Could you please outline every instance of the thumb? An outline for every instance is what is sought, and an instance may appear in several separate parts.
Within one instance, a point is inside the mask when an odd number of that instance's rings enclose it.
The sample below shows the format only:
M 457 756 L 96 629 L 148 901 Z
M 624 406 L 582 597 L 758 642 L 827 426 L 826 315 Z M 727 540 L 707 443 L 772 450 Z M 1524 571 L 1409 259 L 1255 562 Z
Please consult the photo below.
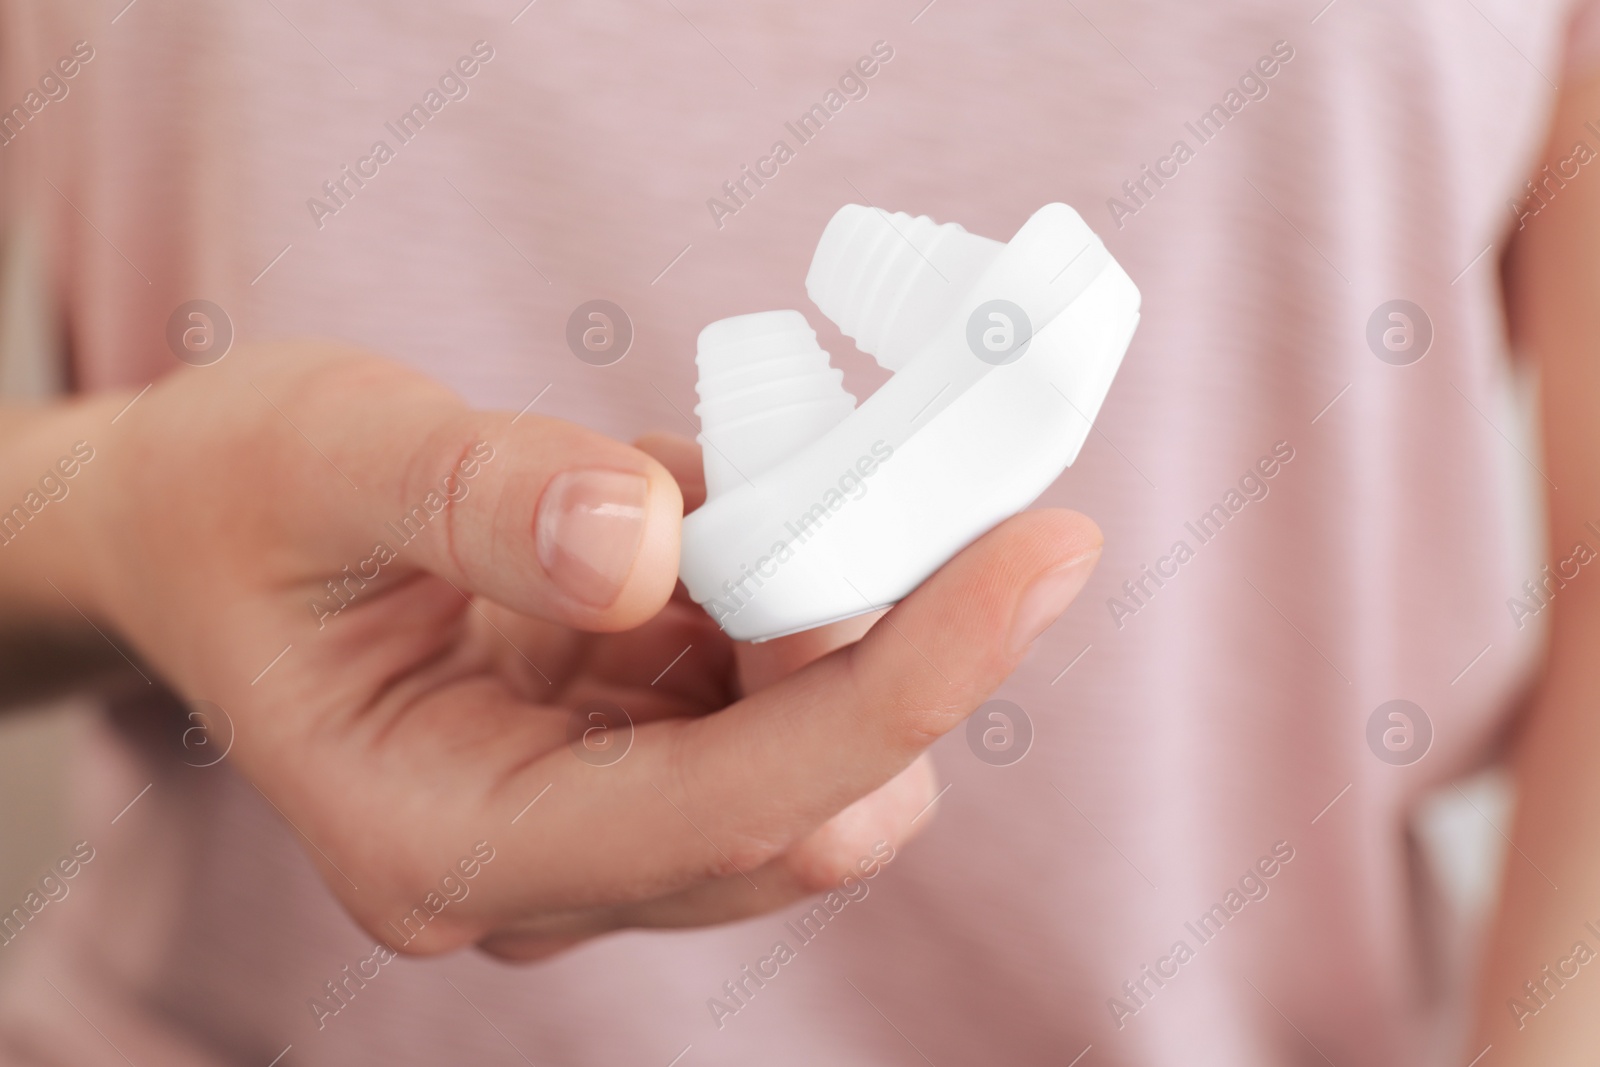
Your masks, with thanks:
M 541 415 L 475 411 L 438 383 L 385 360 L 350 352 L 329 358 L 324 348 L 314 359 L 274 358 L 270 369 L 257 365 L 244 399 L 278 410 L 263 423 L 277 436 L 268 442 L 279 500 L 296 500 L 299 518 L 325 534 L 311 550 L 316 579 L 331 571 L 336 583 L 384 581 L 422 569 L 522 613 L 588 630 L 613 631 L 634 627 L 656 614 L 669 599 L 676 579 L 683 500 L 674 479 L 660 463 L 636 449 L 574 424 Z M 248 373 L 249 362 L 240 360 L 235 371 Z

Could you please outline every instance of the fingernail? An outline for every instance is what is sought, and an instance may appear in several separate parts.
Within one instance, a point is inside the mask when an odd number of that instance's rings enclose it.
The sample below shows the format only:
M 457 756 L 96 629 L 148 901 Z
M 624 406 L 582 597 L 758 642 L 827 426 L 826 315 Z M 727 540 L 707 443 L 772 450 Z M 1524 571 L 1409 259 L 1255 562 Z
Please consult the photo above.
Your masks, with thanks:
M 648 484 L 644 476 L 616 471 L 594 469 L 563 472 L 550 481 L 539 504 L 535 524 L 536 551 L 541 564 L 558 588 L 578 601 L 595 608 L 608 608 L 618 597 L 634 565 L 643 535 Z
M 1013 619 L 1009 644 L 1012 654 L 1021 653 L 1057 619 L 1082 589 L 1100 556 L 1100 548 L 1053 568 L 1041 576 L 1027 589 L 1019 600 Z

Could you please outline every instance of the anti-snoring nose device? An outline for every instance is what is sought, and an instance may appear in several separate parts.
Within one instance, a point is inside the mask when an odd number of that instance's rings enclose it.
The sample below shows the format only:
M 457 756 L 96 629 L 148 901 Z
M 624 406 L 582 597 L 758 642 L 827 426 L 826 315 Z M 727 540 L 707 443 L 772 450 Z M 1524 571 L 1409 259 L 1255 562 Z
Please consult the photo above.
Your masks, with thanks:
M 698 392 L 708 500 L 684 520 L 680 574 L 692 596 L 735 639 L 764 641 L 894 604 L 980 535 L 1033 502 L 1079 454 L 1139 320 L 1140 294 L 1077 212 L 1057 202 L 1037 211 L 1007 244 L 977 236 L 960 227 L 858 205 L 844 206 L 825 227 L 805 282 L 816 307 L 893 375 L 858 407 L 800 311 L 786 310 L 744 315 L 713 322 L 698 336 Z

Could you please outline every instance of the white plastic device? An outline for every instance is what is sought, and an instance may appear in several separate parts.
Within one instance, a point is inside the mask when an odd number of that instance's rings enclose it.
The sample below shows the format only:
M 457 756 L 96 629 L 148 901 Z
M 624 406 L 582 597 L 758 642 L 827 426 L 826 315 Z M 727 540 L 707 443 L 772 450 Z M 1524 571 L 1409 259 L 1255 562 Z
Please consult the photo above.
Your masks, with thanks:
M 821 312 L 894 375 L 858 407 L 800 311 L 784 310 L 737 316 L 707 325 L 698 340 L 698 403 L 708 500 L 684 520 L 680 574 L 690 593 L 734 639 L 764 641 L 894 604 L 980 535 L 1030 504 L 1075 460 L 1139 322 L 1140 292 L 1079 215 L 1057 202 L 1037 211 L 1007 244 L 969 233 L 960 226 L 859 205 L 842 207 L 825 228 L 806 279 L 807 293 Z

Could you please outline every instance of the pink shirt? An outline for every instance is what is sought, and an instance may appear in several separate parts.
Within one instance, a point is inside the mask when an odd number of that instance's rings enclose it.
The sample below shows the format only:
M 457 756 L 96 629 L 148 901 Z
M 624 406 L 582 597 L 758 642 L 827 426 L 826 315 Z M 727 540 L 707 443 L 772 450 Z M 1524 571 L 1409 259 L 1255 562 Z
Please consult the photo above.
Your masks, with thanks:
M 626 438 L 649 429 L 692 433 L 694 334 L 719 316 L 786 306 L 804 309 L 860 396 L 884 377 L 806 303 L 801 280 L 821 227 L 841 203 L 866 201 L 1005 238 L 1045 201 L 1075 204 L 1143 290 L 1145 319 L 1083 455 L 1042 500 L 1086 511 L 1106 531 L 1105 557 L 1080 601 L 998 694 L 1024 708 L 1035 734 L 1026 757 L 1006 767 L 980 761 L 960 730 L 935 749 L 948 790 L 932 824 L 806 942 L 790 929 L 811 906 L 710 930 L 611 935 L 537 967 L 506 967 L 474 953 L 388 963 L 320 1028 L 308 1000 L 373 946 L 332 901 L 288 826 L 224 765 L 200 771 L 175 759 L 150 708 L 127 708 L 97 732 L 80 762 L 77 833 L 96 850 L 71 889 L 1 952 L 26 954 L 0 1001 L 0 1049 L 24 1063 L 260 1064 L 388 1063 L 781 1064 L 1059 1063 L 1155 1065 L 1408 1064 L 1456 1057 L 1471 935 L 1446 911 L 1405 830 L 1417 797 L 1488 759 L 1538 648 L 1539 624 L 1507 609 L 1538 569 L 1527 527 L 1541 483 L 1507 442 L 1510 367 L 1495 272 L 1559 82 L 1597 53 L 1566 0 L 1424 2 L 1073 4 L 649 3 L 267 4 L 7 2 L 1 103 L 24 106 L 0 152 L 8 236 L 42 249 L 80 387 L 139 386 L 176 366 L 163 337 L 171 309 L 198 296 L 224 306 L 240 338 L 341 336 L 438 375 L 478 404 L 519 408 L 549 385 L 539 408 Z M 626 308 L 637 336 L 621 363 L 595 368 L 566 350 L 568 314 L 596 297 Z M 1423 708 L 1433 733 L 1425 759 L 1386 763 L 1367 740 L 1374 710 L 1398 698 Z M 1432 326 L 1425 359 L 1403 363 L 1404 322 L 1374 312 L 1392 299 L 1414 302 Z M 741 1000 L 724 991 L 748 964 L 778 973 Z M 56 65 L 81 39 L 93 53 L 68 79 Z M 148 782 L 151 792 L 115 826 L 109 820 Z M 795 958 L 763 966 L 781 939 Z

